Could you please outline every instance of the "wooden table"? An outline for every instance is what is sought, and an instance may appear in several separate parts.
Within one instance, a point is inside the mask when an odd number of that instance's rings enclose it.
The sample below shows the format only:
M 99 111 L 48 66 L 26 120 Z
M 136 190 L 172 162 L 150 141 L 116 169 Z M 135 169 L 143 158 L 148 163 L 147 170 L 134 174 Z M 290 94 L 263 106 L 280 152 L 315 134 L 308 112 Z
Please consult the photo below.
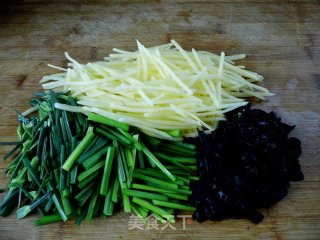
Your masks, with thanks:
M 124 0 L 116 1 L 46 1 L 9 1 L 1 1 L 0 14 L 0 141 L 15 141 L 17 120 L 15 109 L 21 110 L 26 109 L 28 101 L 35 91 L 40 89 L 38 82 L 42 75 L 53 73 L 46 65 L 50 63 L 63 66 L 66 62 L 63 54 L 66 50 L 74 57 L 84 62 L 101 59 L 109 53 L 113 47 L 128 49 L 135 49 L 135 38 L 149 46 L 164 43 L 174 38 L 186 49 L 208 50 L 218 53 L 223 50 L 227 54 L 246 53 L 248 57 L 242 62 L 248 68 L 265 76 L 265 81 L 261 84 L 277 94 L 258 106 L 266 110 L 275 110 L 286 122 L 297 125 L 293 135 L 301 138 L 303 149 L 301 163 L 305 178 L 304 182 L 293 183 L 286 198 L 272 208 L 264 211 L 266 217 L 261 224 L 255 225 L 246 220 L 231 220 L 219 222 L 194 223 L 186 225 L 186 230 L 182 230 L 182 222 L 178 221 L 174 226 L 177 230 L 128 230 L 129 215 L 120 212 L 110 219 L 98 219 L 78 227 L 71 222 L 54 224 L 42 227 L 34 227 L 33 222 L 37 216 L 33 216 L 17 221 L 13 213 L 9 218 L 0 218 L 0 239 L 62 239 L 67 238 L 98 239 L 200 239 L 204 238 L 249 239 L 320 239 L 320 174 L 320 155 L 319 151 L 320 141 L 320 106 L 320 6 L 319 1 L 274 1 L 267 3 L 251 1 L 235 1 L 231 3 L 224 1 L 167 1 L 140 1 L 133 3 Z M 8 163 L 0 161 L 0 189 L 6 190 L 8 179 L 3 172 Z M 10 149 L 0 145 L 0 158 Z M 5 193 L 0 193 L 1 200 Z

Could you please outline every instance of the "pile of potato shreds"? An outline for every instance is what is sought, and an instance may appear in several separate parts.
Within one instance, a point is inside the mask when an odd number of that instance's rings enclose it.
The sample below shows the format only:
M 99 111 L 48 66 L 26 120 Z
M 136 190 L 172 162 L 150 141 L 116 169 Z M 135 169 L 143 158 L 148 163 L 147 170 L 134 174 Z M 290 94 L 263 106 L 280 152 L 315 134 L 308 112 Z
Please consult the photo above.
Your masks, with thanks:
M 122 206 L 125 212 L 133 212 L 143 219 L 152 213 L 160 222 L 173 221 L 175 213 L 180 210 L 195 211 L 188 198 L 192 193 L 190 186 L 199 179 L 197 171 L 196 146 L 182 141 L 184 137 L 195 137 L 199 129 L 208 134 L 216 129 L 218 122 L 225 119 L 223 114 L 248 103 L 242 98 L 255 97 L 262 99 L 273 94 L 264 88 L 253 83 L 263 80 L 262 76 L 235 65 L 234 60 L 242 59 L 246 55 L 220 56 L 208 52 L 186 51 L 174 40 L 169 44 L 146 48 L 138 42 L 138 50 L 133 52 L 116 49 L 104 61 L 85 64 L 78 63 L 66 53 L 66 57 L 70 62 L 67 69 L 50 65 L 64 72 L 43 77 L 41 81 L 43 88 L 50 91 L 39 93 L 31 102 L 31 109 L 19 114 L 18 145 L 4 158 L 9 158 L 16 150 L 21 149 L 6 171 L 11 177 L 8 194 L 0 205 L 0 215 L 6 216 L 17 206 L 17 218 L 22 218 L 33 212 L 40 212 L 40 219 L 35 222 L 39 225 L 62 220 L 76 219 L 77 224 L 101 215 L 111 216 L 118 205 Z
M 171 140 L 181 140 L 181 136 L 172 136 L 168 131 L 180 129 L 184 137 L 195 137 L 199 128 L 209 133 L 215 129 L 219 121 L 225 119 L 223 114 L 248 103 L 242 98 L 251 97 L 263 98 L 272 95 L 268 90 L 253 83 L 262 81 L 263 77 L 254 72 L 245 70 L 243 66 L 236 66 L 234 60 L 244 59 L 245 54 L 227 56 L 223 53 L 219 56 L 209 52 L 192 50 L 186 51 L 173 39 L 171 43 L 150 48 L 144 47 L 141 43 L 137 42 L 138 49 L 133 52 L 115 49 L 116 54 L 110 54 L 104 61 L 80 64 L 66 53 L 66 57 L 70 62 L 67 69 L 56 67 L 64 72 L 43 77 L 41 82 L 44 89 L 54 89 L 58 91 L 70 92 L 82 108 L 72 108 L 58 104 L 57 108 L 74 111 L 91 112 L 102 115 L 120 122 L 124 122 L 137 127 L 143 132 L 151 136 Z

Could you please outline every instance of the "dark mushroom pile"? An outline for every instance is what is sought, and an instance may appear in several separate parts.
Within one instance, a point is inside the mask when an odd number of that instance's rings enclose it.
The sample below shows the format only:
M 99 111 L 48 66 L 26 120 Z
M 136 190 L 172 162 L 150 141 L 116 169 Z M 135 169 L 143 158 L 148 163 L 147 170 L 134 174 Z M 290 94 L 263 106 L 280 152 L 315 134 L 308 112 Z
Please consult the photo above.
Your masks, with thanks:
M 200 131 L 197 139 L 198 147 L 198 165 L 200 173 L 200 181 L 194 186 L 192 199 L 196 207 L 193 217 L 200 222 L 207 220 L 220 220 L 230 218 L 246 218 L 255 223 L 262 221 L 263 216 L 258 210 L 262 208 L 267 208 L 279 201 L 286 196 L 291 181 L 299 181 L 304 179 L 301 171 L 298 159 L 301 154 L 301 142 L 296 138 L 287 136 L 295 128 L 281 122 L 274 112 L 269 113 L 256 109 L 250 109 L 250 105 L 230 112 L 226 116 L 227 120 L 220 123 L 217 130 L 208 135 Z

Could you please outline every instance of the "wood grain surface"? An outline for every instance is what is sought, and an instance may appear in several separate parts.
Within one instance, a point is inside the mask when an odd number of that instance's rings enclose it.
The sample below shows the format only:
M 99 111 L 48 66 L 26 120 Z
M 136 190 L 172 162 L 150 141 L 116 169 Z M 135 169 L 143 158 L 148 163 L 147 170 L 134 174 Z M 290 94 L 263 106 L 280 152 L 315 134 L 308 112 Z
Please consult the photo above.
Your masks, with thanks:
M 199 1 L 123 1 L 63 1 L 12 1 L 0 2 L 0 141 L 15 141 L 17 120 L 15 109 L 22 110 L 27 108 L 28 101 L 35 91 L 40 90 L 38 82 L 41 76 L 55 72 L 47 67 L 48 63 L 65 66 L 64 51 L 68 51 L 74 57 L 84 62 L 102 59 L 115 47 L 131 50 L 135 47 L 135 38 L 149 46 L 164 43 L 174 38 L 186 49 L 208 50 L 218 53 L 224 50 L 226 54 L 247 53 L 247 58 L 241 62 L 250 69 L 266 77 L 262 84 L 276 94 L 258 106 L 266 110 L 275 110 L 284 121 L 297 126 L 292 135 L 301 138 L 303 151 L 300 161 L 306 178 L 303 182 L 293 183 L 286 198 L 268 210 L 263 210 L 266 217 L 261 224 L 255 225 L 246 220 L 231 220 L 225 221 L 187 224 L 186 230 L 182 230 L 182 222 L 178 221 L 174 226 L 178 229 L 152 230 L 128 230 L 129 214 L 119 213 L 108 219 L 97 219 L 90 223 L 84 223 L 79 228 L 71 222 L 54 224 L 36 228 L 33 223 L 37 215 L 17 221 L 14 213 L 6 218 L 0 218 L 0 239 L 125 239 L 296 239 L 320 239 L 320 152 L 320 106 L 320 1 L 314 1 Z M 0 200 L 5 196 L 8 179 L 4 172 L 8 162 L 0 161 L 0 188 L 5 192 L 0 194 Z M 10 149 L 0 145 L 0 158 Z

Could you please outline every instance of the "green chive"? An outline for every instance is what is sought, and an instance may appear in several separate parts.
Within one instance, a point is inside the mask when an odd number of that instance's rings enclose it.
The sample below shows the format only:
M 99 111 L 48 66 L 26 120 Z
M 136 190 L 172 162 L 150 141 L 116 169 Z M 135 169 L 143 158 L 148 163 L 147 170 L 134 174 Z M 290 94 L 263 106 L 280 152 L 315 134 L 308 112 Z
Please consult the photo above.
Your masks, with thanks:
M 30 163 L 33 168 L 33 169 L 37 169 L 39 162 L 39 158 L 40 157 L 36 156 L 31 160 L 31 163 Z M 32 179 L 32 174 L 29 170 L 27 174 L 28 176 L 28 181 L 30 181 L 31 183 Z
M 158 207 L 145 200 L 141 199 L 142 198 L 133 197 L 132 202 L 136 203 L 141 206 L 143 206 L 145 208 L 158 214 L 162 217 L 167 219 L 168 220 L 172 218 L 171 216 L 172 216 L 171 214 L 161 208 Z
M 88 210 L 86 209 L 88 208 L 83 208 L 83 209 L 79 217 L 75 222 L 76 225 L 80 226 L 86 215 Z
M 62 196 L 62 193 L 61 195 L 61 199 L 64 211 L 66 216 L 68 216 L 72 214 L 72 209 L 70 201 L 68 197 L 66 197 Z
M 87 169 L 91 167 L 99 161 L 107 152 L 108 148 L 106 147 L 103 148 L 94 154 L 84 161 L 82 163 L 83 167 Z
M 113 141 L 113 145 L 115 148 L 118 154 L 117 160 L 118 166 L 117 170 L 118 172 L 119 181 L 122 182 L 126 182 L 126 178 L 124 169 L 122 161 L 121 156 L 120 150 L 117 142 L 115 141 Z
M 187 152 L 181 151 L 176 150 L 166 146 L 166 145 L 161 144 L 155 148 L 154 149 L 159 152 L 169 154 L 175 156 L 191 157 L 195 157 L 196 155 L 196 151 L 186 148 L 184 149 L 187 149 Z M 174 145 L 176 147 L 180 147 L 175 145 Z M 193 152 L 188 152 L 190 151 L 195 151 Z
M 178 189 L 178 185 L 174 183 L 170 183 L 160 180 L 147 176 L 144 175 L 136 172 L 134 172 L 133 175 L 133 177 L 144 181 L 148 181 L 159 185 L 166 186 L 167 188 L 174 189 Z
M 167 180 L 167 176 L 163 174 L 164 173 L 158 170 L 154 169 L 150 170 L 149 168 L 148 170 L 136 169 L 135 172 L 138 173 L 143 174 L 148 176 L 153 177 L 157 179 L 165 181 Z M 176 179 L 174 182 L 175 184 L 182 185 L 185 183 L 181 180 Z
M 117 203 L 118 201 L 118 196 L 119 186 L 119 182 L 118 178 L 115 178 L 115 180 L 112 193 L 112 202 Z
M 147 217 L 148 213 L 148 211 L 145 211 L 143 208 L 136 204 L 132 203 L 131 202 L 131 207 L 134 213 L 139 217 L 143 219 Z
M 128 188 L 127 187 L 127 186 L 125 182 L 122 182 L 119 180 L 120 185 L 122 193 L 122 197 L 124 209 L 124 212 L 131 212 L 131 210 L 130 201 L 128 196 L 123 194 L 123 190 Z M 118 176 L 119 178 L 119 175 Z
M 65 197 L 70 197 L 71 195 L 70 190 L 68 188 L 64 188 L 62 191 L 62 196 Z
M 175 203 L 162 201 L 156 200 L 152 200 L 152 203 L 159 206 L 171 208 L 176 209 L 188 211 L 195 211 L 196 209 L 196 208 L 189 206 Z
M 105 162 L 104 161 L 100 161 L 100 162 L 96 164 L 90 168 L 86 170 L 80 174 L 79 174 L 77 178 L 79 180 L 77 181 L 82 181 L 89 176 L 100 169 L 101 168 L 103 167 Z
M 65 125 L 63 117 L 60 117 L 59 121 L 61 129 L 63 139 L 65 143 L 68 142 L 68 138 L 67 133 L 65 127 Z
M 61 217 L 64 222 L 67 221 L 67 217 L 64 212 L 58 199 L 54 193 L 52 196 L 52 198 L 54 203 Z
M 126 137 L 132 141 L 130 142 L 133 142 L 135 146 L 139 151 L 142 150 L 142 146 L 139 142 L 138 139 L 131 135 L 130 133 L 119 128 L 117 130 Z M 140 135 L 135 135 L 138 136 Z
M 197 176 L 188 176 L 189 179 L 195 181 L 199 181 L 200 178 Z
M 177 176 L 177 180 L 180 180 L 184 182 L 182 183 L 189 185 L 190 183 L 190 179 L 189 179 L 185 177 Z
M 194 158 L 182 157 L 173 157 L 160 153 L 155 153 L 155 155 L 161 159 L 165 159 L 163 160 L 170 159 L 172 161 L 178 162 L 182 164 L 196 164 L 196 158 L 192 157 Z
M 173 193 L 162 192 L 163 194 L 164 195 L 165 195 L 171 198 L 182 200 L 186 200 L 186 201 L 188 200 L 188 196 L 186 195 L 179 194 Z
M 87 149 L 82 153 L 78 159 L 77 163 L 81 163 L 85 160 L 89 158 L 101 149 L 106 147 L 109 141 L 103 138 L 98 137 L 100 136 L 96 136 L 96 140 L 94 144 L 87 147 Z
M 40 180 L 35 172 L 35 171 L 31 165 L 28 159 L 24 158 L 22 158 L 23 163 L 24 165 L 28 170 L 28 171 L 33 179 L 39 187 L 41 185 L 40 182 Z
M 154 199 L 159 200 L 166 201 L 169 199 L 165 196 L 160 194 L 151 193 L 142 191 L 133 190 L 129 189 L 123 189 L 123 193 L 128 196 L 132 197 L 136 197 L 150 199 Z
M 94 188 L 95 182 L 93 182 L 91 183 L 81 190 L 74 198 L 79 201 L 83 198 L 84 195 L 86 195 L 86 193 L 90 191 L 90 188 L 91 190 L 93 186 Z
M 106 126 L 102 126 L 104 130 L 108 131 L 111 134 L 118 138 L 120 142 L 122 142 L 128 145 L 130 145 L 131 144 L 133 140 L 132 141 L 132 136 L 128 133 L 130 136 L 131 137 L 127 137 L 126 135 L 119 133 L 112 129 Z
M 140 168 L 144 169 L 145 167 L 143 153 L 144 152 L 140 151 L 138 152 L 138 156 Z
M 113 190 L 113 186 L 111 186 L 108 190 L 107 195 L 106 193 L 104 208 L 103 210 L 103 214 L 107 216 L 111 216 L 113 212 L 114 202 L 112 200 Z
M 114 159 L 115 149 L 114 147 L 109 147 L 107 150 L 106 160 L 105 161 L 103 175 L 101 184 L 100 193 L 102 195 L 106 195 L 110 178 L 110 175 L 112 167 L 113 159 Z
M 151 152 L 149 149 L 147 149 L 143 144 L 143 148 L 142 150 L 153 163 L 160 169 L 164 172 L 164 174 L 168 176 L 168 178 L 172 180 L 173 181 L 177 180 L 176 179 L 163 165 Z
M 165 189 L 174 191 L 178 193 L 186 194 L 187 195 L 191 195 L 192 193 L 192 191 L 190 190 L 178 189 L 174 189 L 174 190 L 171 188 L 162 184 L 157 184 L 153 182 L 149 181 L 147 181 L 146 184 L 153 187 L 157 187 L 161 189 Z
M 180 189 L 186 190 L 190 190 L 190 187 L 188 186 L 179 186 Z
M 3 158 L 3 160 L 7 160 L 9 158 L 20 148 L 22 144 L 20 143 L 18 143 L 15 147 L 6 154 Z
M 159 188 L 146 185 L 139 184 L 133 183 L 132 186 L 133 189 L 148 190 L 146 191 L 160 192 L 164 194 L 165 193 L 174 193 L 174 190 L 170 190 L 164 189 Z
M 61 145 L 60 160 L 60 174 L 59 189 L 63 189 L 65 184 L 65 175 L 62 168 L 61 168 L 65 159 L 65 146 L 63 145 Z
M 111 119 L 94 113 L 90 113 L 88 116 L 88 120 L 100 123 L 114 127 L 122 129 L 126 131 L 130 130 L 129 129 L 129 125 L 128 124 L 119 122 Z
M 70 184 L 75 184 L 76 182 L 76 180 L 78 172 L 78 165 L 75 165 L 71 170 Z
M 165 166 L 166 168 L 170 170 L 170 172 L 176 175 L 183 176 L 187 177 L 190 176 L 190 172 L 187 172 L 183 170 L 179 169 L 178 170 L 176 166 L 169 165 L 171 166 Z M 170 167 L 175 167 L 172 169 L 170 169 Z
M 71 142 L 73 137 L 71 131 L 69 124 L 68 117 L 67 118 L 67 113 L 66 111 L 62 111 L 62 114 L 64 122 L 64 127 L 68 136 L 70 142 Z
M 50 210 L 53 204 L 53 199 L 52 198 L 50 199 L 49 200 L 45 206 L 45 211 L 47 214 Z M 61 217 L 59 213 L 60 218 L 61 220 Z
M 154 217 L 156 219 L 162 223 L 162 224 L 166 224 L 167 222 L 167 220 L 166 220 L 158 214 L 154 212 L 152 212 L 152 214 Z
M 61 221 L 62 219 L 60 215 L 61 214 L 52 214 L 54 215 L 41 216 L 40 219 L 36 220 L 35 223 L 36 226 L 39 226 L 48 224 Z
M 163 158 L 161 159 L 167 162 L 171 163 L 177 167 L 184 170 L 192 173 L 192 171 L 190 167 L 182 164 L 170 158 Z
M 118 149 L 120 152 L 121 159 L 123 168 L 126 178 L 126 183 L 129 188 L 131 185 L 131 181 L 129 177 L 129 173 L 128 166 L 126 159 L 125 153 L 123 148 L 120 144 L 118 147 Z
M 104 129 L 98 128 L 96 128 L 95 131 L 100 134 L 107 139 L 113 140 L 114 141 L 118 141 L 118 138 L 113 135 L 112 134 L 108 132 L 103 130 Z
M 196 148 L 196 145 L 189 143 L 187 143 L 179 141 L 172 141 L 171 144 L 177 145 L 179 146 L 193 150 L 197 149 Z
M 89 199 L 93 194 L 94 193 L 94 189 L 92 188 L 90 189 L 88 189 L 90 190 L 86 192 L 84 196 L 83 194 L 83 197 L 80 199 L 79 206 L 82 207 L 86 204 Z
M 98 176 L 100 173 L 101 172 L 96 172 L 92 174 L 88 177 L 78 183 L 78 187 L 81 189 L 85 187 L 86 185 L 94 180 L 96 180 Z
M 49 197 L 50 197 L 51 193 L 49 192 L 43 196 L 36 201 L 31 204 L 32 205 L 27 205 L 22 207 L 17 210 L 17 219 L 19 219 L 23 218 L 27 215 L 33 210 L 41 204 Z
M 161 143 L 161 147 L 175 151 L 177 154 L 180 153 L 186 154 L 190 156 L 194 156 L 196 155 L 196 151 L 189 148 L 188 148 L 181 146 L 176 145 L 171 143 L 166 142 L 162 142 L 164 143 Z
M 134 162 L 131 150 L 127 148 L 124 149 L 125 157 L 127 160 L 127 164 L 129 168 L 133 167 L 134 166 Z
M 74 163 L 80 155 L 84 150 L 89 143 L 91 142 L 95 135 L 94 134 L 92 130 L 92 128 L 89 128 L 87 133 L 83 140 L 81 142 L 71 154 L 66 161 L 62 167 L 64 170 L 69 171 L 73 165 Z
M 99 192 L 99 188 L 97 188 L 92 197 L 89 205 L 87 214 L 86 219 L 86 221 L 90 222 L 92 220 L 95 206 L 96 204 Z
M 157 139 L 157 138 L 146 135 L 143 135 L 143 137 L 146 141 L 147 142 L 154 146 L 157 146 L 161 144 L 161 140 Z
M 178 138 L 182 137 L 182 131 L 178 129 L 174 129 L 176 130 L 165 130 L 166 133 L 173 137 Z

